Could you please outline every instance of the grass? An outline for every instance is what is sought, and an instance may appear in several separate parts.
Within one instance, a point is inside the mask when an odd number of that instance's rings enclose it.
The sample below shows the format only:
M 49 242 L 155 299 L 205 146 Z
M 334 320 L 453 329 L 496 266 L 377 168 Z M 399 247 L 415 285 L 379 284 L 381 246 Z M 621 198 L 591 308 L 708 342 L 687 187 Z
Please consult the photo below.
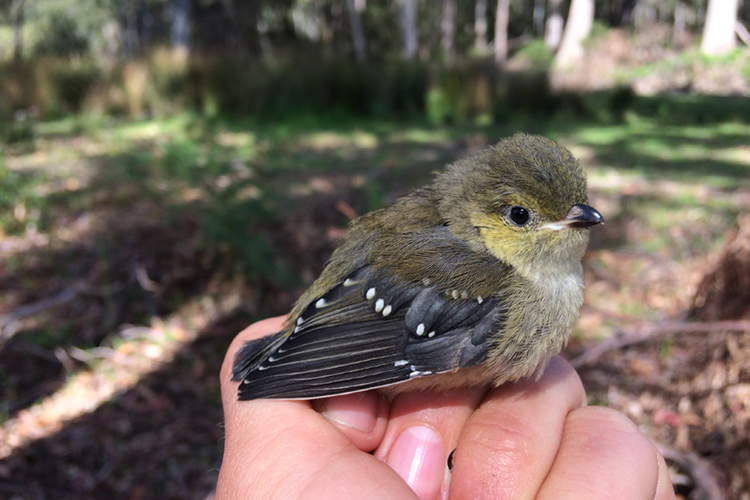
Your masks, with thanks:
M 430 122 L 307 116 L 270 122 L 220 119 L 181 114 L 170 118 L 131 121 L 85 116 L 35 123 L 24 141 L 5 142 L 0 172 L 13 182 L 0 182 L 0 255 L 0 315 L 51 297 L 75 283 L 86 283 L 85 291 L 70 302 L 21 319 L 14 337 L 0 352 L 0 432 L 13 432 L 18 421 L 44 446 L 51 433 L 67 434 L 44 422 L 63 423 L 74 431 L 104 428 L 95 422 L 121 422 L 130 430 L 114 434 L 125 476 L 144 463 L 142 451 L 121 457 L 134 442 L 154 443 L 153 454 L 164 448 L 153 429 L 191 429 L 176 440 L 198 436 L 212 443 L 220 442 L 220 397 L 216 375 L 229 339 L 252 319 L 284 313 L 319 271 L 352 215 L 378 208 L 413 187 L 426 182 L 447 163 L 519 130 L 547 135 L 569 147 L 588 171 L 590 203 L 602 212 L 608 224 L 593 229 L 590 250 L 584 261 L 587 299 L 571 345 L 601 340 L 630 325 L 681 317 L 700 278 L 740 213 L 750 206 L 750 152 L 743 138 L 750 136 L 750 125 L 740 120 L 680 124 L 657 113 L 639 113 L 638 103 L 619 120 L 586 120 L 561 113 L 546 120 L 532 115 L 488 126 L 472 124 L 435 125 Z M 211 452 L 198 469 L 217 463 L 221 447 L 206 445 Z M 33 444 L 13 454 L 47 456 Z M 148 471 L 162 482 L 165 473 L 149 464 Z M 176 415 L 198 427 L 175 425 Z M 96 442 L 83 452 L 88 456 L 100 449 Z M 222 328 L 221 318 L 238 315 Z M 615 387 L 631 384 L 623 378 Z
M 297 119 L 260 123 L 248 120 L 205 119 L 187 113 L 164 119 L 130 121 L 81 116 L 34 124 L 30 150 L 7 143 L 2 173 L 0 231 L 21 241 L 41 232 L 48 240 L 53 255 L 92 239 L 95 265 L 105 268 L 119 250 L 112 246 L 140 245 L 114 236 L 120 223 L 149 223 L 168 236 L 173 227 L 188 225 L 197 228 L 184 245 L 210 269 L 222 268 L 225 277 L 240 273 L 251 286 L 297 289 L 314 276 L 332 244 L 330 239 L 306 243 L 295 251 L 314 255 L 308 260 L 282 247 L 308 233 L 343 228 L 347 218 L 333 207 L 342 199 L 359 215 L 390 202 L 412 187 L 428 182 L 434 171 L 471 150 L 519 130 L 545 134 L 570 147 L 589 172 L 592 202 L 606 215 L 607 228 L 593 236 L 592 251 L 615 252 L 617 266 L 591 260 L 598 272 L 631 283 L 626 271 L 638 273 L 652 264 L 654 256 L 689 267 L 716 250 L 739 212 L 747 208 L 744 196 L 750 189 L 750 151 L 745 143 L 750 125 L 735 120 L 707 125 L 664 123 L 663 117 L 628 112 L 621 122 L 570 120 L 564 115 L 544 121 L 532 116 L 512 122 L 481 127 L 470 123 L 447 126 L 427 123 L 302 115 Z M 135 308 L 130 319 L 118 315 L 117 283 L 125 277 L 112 268 L 100 275 L 103 302 L 99 329 L 116 327 L 119 321 L 143 321 L 184 301 L 191 293 L 179 287 L 164 304 Z M 29 273 L 29 256 L 12 252 L 6 256 L 6 272 L 19 277 L 31 290 L 44 285 L 45 277 Z M 601 300 L 614 300 L 622 313 L 657 317 L 665 309 L 643 305 L 617 291 Z M 679 281 L 659 300 L 676 304 L 684 300 L 685 283 Z M 55 269 L 65 280 L 81 274 L 73 264 Z M 157 277 L 168 262 L 154 256 L 148 272 Z M 41 318 L 27 328 L 44 331 L 55 327 Z M 129 291 L 128 301 L 143 302 L 143 291 L 138 287 Z M 48 349 L 49 333 L 37 339 Z M 67 325 L 66 331 L 76 331 L 76 325 Z

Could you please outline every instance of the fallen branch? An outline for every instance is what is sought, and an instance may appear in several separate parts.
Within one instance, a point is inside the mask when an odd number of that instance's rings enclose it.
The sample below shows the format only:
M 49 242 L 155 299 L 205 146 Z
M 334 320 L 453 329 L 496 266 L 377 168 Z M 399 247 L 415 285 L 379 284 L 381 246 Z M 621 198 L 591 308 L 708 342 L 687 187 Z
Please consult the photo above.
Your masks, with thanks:
M 82 362 L 90 365 L 94 360 L 101 359 L 106 359 L 125 366 L 136 366 L 135 361 L 129 356 L 108 347 L 98 347 L 85 350 L 73 346 L 69 346 L 65 351 L 67 355 Z
M 715 478 L 717 474 L 708 462 L 694 452 L 675 449 L 666 445 L 656 442 L 654 443 L 661 454 L 666 460 L 674 462 L 687 471 L 695 483 L 695 487 L 703 493 L 703 495 L 691 495 L 691 497 L 702 498 L 709 500 L 723 500 L 726 498 L 718 482 Z
M 629 330 L 621 331 L 618 336 L 601 342 L 593 346 L 570 362 L 576 369 L 594 363 L 605 353 L 645 341 L 659 339 L 671 334 L 724 331 L 750 331 L 750 321 L 736 320 L 738 321 L 694 322 L 669 322 L 654 324 L 648 324 Z
M 64 304 L 73 300 L 81 293 L 88 289 L 88 284 L 84 282 L 79 282 L 72 285 L 55 295 L 17 308 L 7 315 L 0 317 L 0 349 L 18 330 L 17 322 L 21 319 L 41 313 L 51 308 Z
M 738 36 L 746 45 L 750 47 L 750 33 L 741 22 L 737 21 L 735 25 L 735 31 Z

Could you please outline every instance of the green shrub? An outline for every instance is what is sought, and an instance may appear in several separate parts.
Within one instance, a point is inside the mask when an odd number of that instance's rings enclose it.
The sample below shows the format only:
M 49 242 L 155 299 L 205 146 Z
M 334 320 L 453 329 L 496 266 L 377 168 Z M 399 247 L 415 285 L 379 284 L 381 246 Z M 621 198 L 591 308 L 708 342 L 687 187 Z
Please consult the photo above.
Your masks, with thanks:
M 432 85 L 426 97 L 426 115 L 434 123 L 465 122 L 474 122 L 483 120 L 492 115 L 493 110 L 498 98 L 503 99 L 503 96 L 498 94 L 498 82 L 503 83 L 504 75 L 499 75 L 495 64 L 483 61 L 442 68 L 433 72 Z
M 89 52 L 89 38 L 88 34 L 82 31 L 78 23 L 67 14 L 61 12 L 49 17 L 48 23 L 34 46 L 35 55 L 52 56 L 79 56 Z
M 22 174 L 8 169 L 0 156 L 0 234 L 20 234 L 32 227 L 36 227 L 39 222 L 44 199 L 38 194 L 38 186 L 41 182 L 36 176 L 29 174 Z
M 429 81 L 429 74 L 423 65 L 398 62 L 360 66 L 346 59 L 307 57 L 302 54 L 280 56 L 272 62 L 266 62 L 241 54 L 202 56 L 191 61 L 188 79 L 189 102 L 208 115 L 219 113 L 234 116 L 252 116 L 264 119 L 272 119 L 310 114 L 343 114 L 355 116 L 381 115 L 396 116 L 415 116 L 424 112 L 424 101 Z
M 544 40 L 536 39 L 525 45 L 518 50 L 512 58 L 523 63 L 523 67 L 538 71 L 546 71 L 551 67 L 554 60 L 554 52 L 545 44 Z
M 57 94 L 57 99 L 63 113 L 81 113 L 85 99 L 97 81 L 101 79 L 102 74 L 101 70 L 92 59 L 79 59 L 66 62 L 56 61 L 51 74 L 53 86 Z

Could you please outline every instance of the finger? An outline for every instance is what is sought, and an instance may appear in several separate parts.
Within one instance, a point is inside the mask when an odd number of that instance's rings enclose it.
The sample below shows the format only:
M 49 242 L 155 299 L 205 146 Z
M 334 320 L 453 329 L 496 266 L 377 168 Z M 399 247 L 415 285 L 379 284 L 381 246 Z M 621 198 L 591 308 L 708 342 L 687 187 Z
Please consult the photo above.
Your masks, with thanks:
M 404 479 L 421 500 L 430 500 L 447 496 L 450 479 L 450 473 L 447 467 L 447 458 L 456 445 L 463 425 L 481 401 L 487 390 L 482 388 L 463 388 L 465 389 L 436 392 L 408 392 L 400 393 L 394 398 L 391 408 L 391 417 L 383 441 L 376 451 L 375 456 L 383 460 Z
M 669 481 L 664 461 L 653 445 L 631 421 L 617 411 L 602 407 L 586 407 L 571 412 L 567 419 L 558 456 L 539 493 L 538 499 L 618 498 L 649 500 L 675 498 L 668 490 Z
M 255 324 L 241 333 L 230 347 L 221 370 L 222 396 L 225 414 L 226 435 L 224 456 L 217 486 L 217 499 L 246 498 L 370 498 L 414 498 L 413 494 L 394 472 L 374 457 L 357 449 L 346 436 L 313 409 L 307 401 L 259 400 L 237 402 L 237 383 L 230 382 L 232 358 L 242 342 L 277 331 L 282 327 L 283 318 L 275 318 Z
M 580 379 L 569 364 L 557 356 L 551 362 L 538 382 L 529 380 L 503 385 L 491 391 L 463 428 L 454 457 L 454 467 L 450 490 L 451 498 L 508 498 L 533 499 L 553 465 L 562 436 L 565 421 L 568 413 L 584 404 L 585 393 Z
M 320 399 L 312 401 L 313 408 L 320 413 L 350 439 L 355 446 L 364 451 L 372 451 L 381 442 L 387 425 L 389 404 L 378 392 L 369 391 L 355 394 Z M 242 332 L 234 339 L 227 353 L 222 370 L 222 381 L 228 380 L 234 355 L 244 342 L 277 332 L 283 328 L 284 316 L 261 321 L 253 325 Z M 236 388 L 233 393 L 228 395 L 236 398 Z
M 237 388 L 239 384 L 231 382 L 233 361 L 236 353 L 242 346 L 245 342 L 266 336 L 279 331 L 283 328 L 285 317 L 276 317 L 260 321 L 248 327 L 235 337 L 230 345 L 223 361 L 220 373 L 220 382 L 225 419 L 233 417 L 238 408 L 237 393 Z
M 676 497 L 668 467 L 663 456 L 659 452 L 658 461 L 658 466 L 659 468 L 657 489 L 655 497 L 655 500 L 675 500 Z
M 389 404 L 383 396 L 375 390 L 320 399 L 312 401 L 312 407 L 335 426 L 360 450 L 369 452 L 373 450 L 381 443 L 387 427 L 389 412 Z

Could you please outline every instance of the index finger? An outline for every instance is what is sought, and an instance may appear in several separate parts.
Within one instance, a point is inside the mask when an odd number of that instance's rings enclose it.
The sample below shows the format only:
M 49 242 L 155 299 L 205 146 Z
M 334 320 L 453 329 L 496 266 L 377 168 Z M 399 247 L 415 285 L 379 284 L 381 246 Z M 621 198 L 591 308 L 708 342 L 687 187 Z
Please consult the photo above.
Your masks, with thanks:
M 558 357 L 552 360 L 539 381 L 527 380 L 503 385 L 490 391 L 484 401 L 467 422 L 462 431 L 454 456 L 454 467 L 450 490 L 452 497 L 463 498 L 506 498 L 533 499 L 551 469 L 561 441 L 567 414 L 585 404 L 585 393 L 580 379 L 570 364 Z

